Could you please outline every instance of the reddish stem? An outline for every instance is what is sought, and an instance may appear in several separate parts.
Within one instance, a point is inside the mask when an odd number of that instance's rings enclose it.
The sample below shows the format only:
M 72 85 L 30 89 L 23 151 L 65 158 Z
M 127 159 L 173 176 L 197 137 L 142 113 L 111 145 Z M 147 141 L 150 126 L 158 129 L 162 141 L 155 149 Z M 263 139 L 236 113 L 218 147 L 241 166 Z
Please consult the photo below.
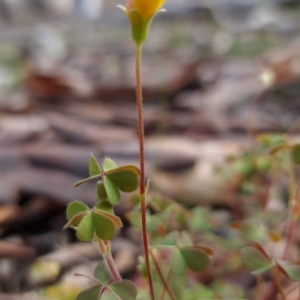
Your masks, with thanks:
M 142 229 L 143 241 L 147 272 L 149 283 L 151 298 L 153 300 L 155 300 L 152 276 L 150 268 L 149 251 L 149 245 L 147 232 L 146 215 L 146 199 L 145 166 L 145 149 L 144 145 L 145 139 L 144 131 L 143 110 L 143 96 L 142 89 L 141 68 L 141 64 L 142 44 L 137 44 L 136 51 L 136 95 L 138 115 L 138 125 L 139 139 L 140 161 L 140 189 L 141 207 Z
M 170 279 L 172 272 L 171 274 L 171 269 L 170 269 L 167 276 L 166 283 L 167 285 L 168 283 L 168 282 Z M 165 295 L 167 291 L 165 287 L 161 296 L 161 299 L 159 300 L 164 300 Z
M 97 237 L 98 246 L 99 244 L 100 251 L 103 256 L 104 261 L 106 264 L 107 268 L 110 272 L 115 282 L 116 281 L 121 281 L 122 279 L 118 270 L 116 266 L 113 258 L 111 254 L 111 245 L 110 241 L 103 241 L 102 239 L 98 238 Z
M 169 287 L 165 279 L 164 278 L 159 266 L 159 264 L 156 259 L 155 255 L 152 250 L 153 249 L 149 249 L 149 252 L 152 258 L 157 271 L 161 281 L 162 281 L 164 288 L 167 292 L 172 300 L 176 300 L 176 299 L 173 294 L 169 288 Z
M 275 267 L 273 271 L 274 273 L 274 279 L 276 283 L 278 290 L 282 298 L 282 300 L 286 300 L 286 298 L 281 284 L 279 276 L 279 271 L 277 267 Z
M 112 276 L 115 282 L 116 281 L 121 281 L 122 279 L 113 259 L 111 254 L 110 253 L 106 255 L 104 255 L 104 259 Z

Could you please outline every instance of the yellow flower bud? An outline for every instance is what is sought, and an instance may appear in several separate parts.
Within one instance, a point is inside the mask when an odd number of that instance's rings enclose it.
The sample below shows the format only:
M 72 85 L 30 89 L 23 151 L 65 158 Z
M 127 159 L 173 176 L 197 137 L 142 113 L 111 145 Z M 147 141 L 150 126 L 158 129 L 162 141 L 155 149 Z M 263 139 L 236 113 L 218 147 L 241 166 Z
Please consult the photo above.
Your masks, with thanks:
M 166 1 L 167 0 L 127 0 L 126 4 L 126 8 L 128 16 L 130 19 L 131 12 L 134 11 L 138 12 L 145 22 L 148 22 L 151 18 L 157 14 Z
M 164 4 L 167 0 L 126 0 L 126 7 L 119 6 L 127 15 L 131 24 L 132 28 L 132 35 L 134 40 L 139 44 L 140 44 L 146 40 L 148 36 L 148 31 L 152 20 L 157 13 L 164 10 L 161 9 Z

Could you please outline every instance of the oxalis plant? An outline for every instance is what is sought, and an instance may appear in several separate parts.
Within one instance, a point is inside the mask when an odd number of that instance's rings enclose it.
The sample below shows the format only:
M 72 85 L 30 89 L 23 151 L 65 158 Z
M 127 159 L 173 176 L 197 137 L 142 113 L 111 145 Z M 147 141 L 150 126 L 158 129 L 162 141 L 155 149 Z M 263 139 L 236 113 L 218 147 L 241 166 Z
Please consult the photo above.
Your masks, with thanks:
M 147 39 L 151 22 L 158 13 L 163 11 L 162 7 L 166 0 L 127 0 L 126 6 L 119 6 L 127 15 L 131 25 L 133 40 L 136 46 L 136 95 L 138 120 L 140 168 L 130 165 L 118 167 L 112 159 L 107 158 L 101 163 L 91 154 L 89 164 L 89 177 L 75 184 L 76 187 L 90 180 L 97 180 L 96 188 L 97 192 L 95 207 L 91 208 L 79 201 L 74 201 L 67 206 L 67 216 L 68 222 L 64 227 L 76 229 L 78 239 L 84 242 L 96 242 L 104 260 L 96 267 L 94 275 L 95 286 L 83 291 L 78 295 L 77 300 L 107 300 L 162 299 L 182 299 L 178 290 L 180 286 L 173 283 L 184 277 L 188 268 L 196 272 L 204 271 L 210 263 L 209 255 L 213 252 L 207 247 L 194 245 L 188 234 L 183 231 L 174 231 L 167 235 L 160 245 L 153 246 L 149 245 L 147 225 L 147 202 L 146 198 L 149 184 L 146 184 L 145 171 L 145 159 L 143 109 L 143 101 L 141 71 L 142 45 Z M 121 192 L 133 192 L 139 189 L 138 198 L 138 203 L 140 207 L 140 213 L 144 252 L 144 257 L 141 261 L 140 268 L 148 283 L 148 288 L 138 290 L 133 281 L 123 280 L 115 264 L 111 251 L 111 241 L 122 227 L 122 220 L 114 214 L 114 206 L 121 202 Z M 163 256 L 166 263 L 160 262 Z M 163 204 L 164 208 L 168 207 Z
M 288 251 L 295 237 L 295 228 L 300 216 L 300 207 L 299 203 L 300 191 L 297 173 L 297 168 L 300 164 L 300 143 L 270 136 L 264 138 L 263 157 L 258 153 L 246 154 L 235 163 L 244 180 L 244 186 L 254 181 L 261 182 L 263 176 L 284 173 L 289 173 L 289 190 L 288 215 L 284 223 L 286 227 L 286 240 L 283 255 L 279 258 L 264 250 L 263 243 L 267 241 L 278 242 L 281 238 L 277 231 L 278 224 L 272 229 L 275 217 L 269 223 L 267 207 L 268 195 L 264 198 L 254 197 L 254 211 L 251 216 L 247 216 L 243 208 L 236 207 L 237 215 L 242 215 L 232 226 L 232 230 L 238 229 L 241 234 L 223 239 L 215 234 L 213 225 L 215 221 L 211 219 L 209 211 L 201 207 L 189 210 L 167 198 L 146 199 L 149 187 L 145 175 L 144 127 L 143 118 L 143 102 L 141 72 L 142 46 L 146 40 L 152 20 L 162 9 L 165 0 L 128 0 L 125 7 L 119 6 L 127 15 L 131 25 L 133 40 L 136 46 L 136 92 L 140 156 L 140 168 L 132 165 L 119 166 L 110 158 L 106 158 L 100 164 L 92 154 L 89 161 L 89 177 L 76 183 L 75 187 L 91 180 L 96 180 L 96 204 L 91 208 L 78 200 L 68 204 L 66 229 L 70 227 L 76 230 L 78 239 L 84 242 L 92 242 L 96 244 L 103 258 L 96 268 L 92 280 L 96 283 L 93 287 L 83 291 L 77 296 L 77 300 L 175 300 L 234 299 L 222 297 L 220 288 L 212 291 L 199 284 L 193 286 L 193 281 L 186 278 L 187 271 L 201 272 L 207 269 L 206 276 L 217 266 L 219 270 L 230 269 L 236 262 L 234 254 L 239 253 L 239 261 L 257 277 L 256 289 L 260 292 L 260 285 L 266 281 L 265 276 L 272 277 L 264 294 L 257 292 L 256 300 L 274 300 L 278 292 L 282 300 L 287 299 L 283 284 L 284 277 L 294 281 L 300 281 L 300 265 L 298 260 L 289 260 Z M 111 253 L 111 241 L 123 226 L 121 219 L 114 212 L 114 206 L 121 202 L 121 192 L 130 193 L 139 190 L 134 199 L 135 209 L 130 214 L 130 219 L 134 225 L 141 227 L 145 255 L 140 260 L 139 269 L 145 280 L 137 287 L 134 282 L 122 279 Z M 188 229 L 190 233 L 201 232 L 203 240 L 221 247 L 225 257 L 215 257 L 212 267 L 208 268 L 211 262 L 210 257 L 213 253 L 210 248 L 193 243 L 193 239 L 183 229 Z M 148 237 L 149 233 L 153 233 L 151 246 Z M 149 210 L 155 214 L 148 214 Z
M 244 264 L 257 278 L 257 290 L 259 290 L 265 274 L 272 273 L 272 280 L 264 294 L 258 295 L 257 299 L 269 300 L 270 299 L 275 299 L 277 292 L 283 300 L 289 299 L 284 290 L 283 282 L 282 278 L 286 277 L 290 280 L 300 282 L 300 267 L 299 260 L 293 260 L 289 258 L 289 251 L 295 237 L 295 229 L 297 222 L 299 222 L 300 211 L 299 200 L 300 195 L 299 180 L 297 173 L 297 169 L 300 164 L 300 144 L 293 142 L 282 136 L 275 136 L 275 139 L 269 136 L 264 137 L 262 141 L 269 149 L 268 156 L 261 160 L 262 157 L 256 156 L 250 165 L 248 159 L 248 171 L 252 169 L 253 162 L 259 168 L 265 172 L 278 175 L 284 171 L 288 173 L 289 187 L 288 204 L 287 215 L 285 221 L 285 228 L 286 238 L 283 251 L 280 257 L 267 253 L 263 247 L 258 241 L 259 239 L 264 240 L 264 237 L 260 238 L 256 237 L 256 239 L 247 246 L 240 249 L 241 259 Z M 282 240 L 281 236 L 277 229 L 273 230 L 267 223 L 267 217 L 266 208 L 268 198 L 260 203 L 260 210 L 256 215 L 255 223 L 261 225 L 259 229 L 254 227 L 252 228 L 258 232 L 266 232 L 270 240 L 275 243 Z M 245 227 L 247 220 L 245 220 L 237 226 L 240 228 Z M 264 217 L 263 223 L 260 216 Z M 283 218 L 279 217 L 279 220 Z
M 295 228 L 300 216 L 300 208 L 299 204 L 300 190 L 298 182 L 297 168 L 300 164 L 300 143 L 276 136 L 266 135 L 261 141 L 262 149 L 258 149 L 256 153 L 247 153 L 233 163 L 242 179 L 242 188 L 255 190 L 250 215 L 238 202 L 236 208 L 237 221 L 232 224 L 232 230 L 238 230 L 238 234 L 223 238 L 214 233 L 214 221 L 210 217 L 210 212 L 201 207 L 188 210 L 170 199 L 155 197 L 149 200 L 147 196 L 149 185 L 145 177 L 145 160 L 142 83 L 141 76 L 142 45 L 147 39 L 151 22 L 161 10 L 166 0 L 127 0 L 125 7 L 119 6 L 127 15 L 131 25 L 133 40 L 136 46 L 136 98 L 137 102 L 140 162 L 139 168 L 133 165 L 119 166 L 110 158 L 106 158 L 100 164 L 92 154 L 89 161 L 89 177 L 78 182 L 75 187 L 91 180 L 96 180 L 96 204 L 91 208 L 79 201 L 71 202 L 67 208 L 67 223 L 64 227 L 76 229 L 78 239 L 84 242 L 92 242 L 97 245 L 103 259 L 96 267 L 93 279 L 95 285 L 79 294 L 76 300 L 179 300 L 222 299 L 220 288 L 212 291 L 200 284 L 195 285 L 187 273 L 205 271 L 210 264 L 210 256 L 214 253 L 210 248 L 193 243 L 193 239 L 183 230 L 188 229 L 191 234 L 201 231 L 202 237 L 212 244 L 221 246 L 224 256 L 214 261 L 214 266 L 223 269 L 233 268 L 236 263 L 236 254 L 238 253 L 239 268 L 241 261 L 257 278 L 257 295 L 255 299 L 262 300 L 274 300 L 278 292 L 282 299 L 287 299 L 283 284 L 284 277 L 294 281 L 300 281 L 300 261 L 288 259 L 289 249 L 295 237 Z M 140 258 L 139 269 L 145 280 L 139 282 L 138 288 L 132 281 L 122 279 L 111 253 L 111 241 L 123 226 L 121 219 L 114 212 L 114 207 L 122 201 L 121 192 L 130 193 L 139 190 L 133 199 L 134 209 L 130 212 L 129 218 L 133 225 L 140 227 L 143 239 L 144 257 Z M 259 183 L 269 177 L 278 176 L 283 173 L 289 174 L 289 197 L 287 214 L 282 218 L 267 210 L 268 194 L 264 197 L 259 196 Z M 286 224 L 286 239 L 283 254 L 278 258 L 264 249 L 263 244 L 270 241 L 277 242 L 282 240 L 278 231 L 279 223 Z M 212 278 L 218 274 L 210 267 L 207 272 Z M 262 294 L 260 286 L 268 281 L 267 288 Z M 148 235 L 151 237 L 151 246 Z M 185 288 L 188 282 L 189 289 Z M 268 276 L 272 279 L 269 283 Z

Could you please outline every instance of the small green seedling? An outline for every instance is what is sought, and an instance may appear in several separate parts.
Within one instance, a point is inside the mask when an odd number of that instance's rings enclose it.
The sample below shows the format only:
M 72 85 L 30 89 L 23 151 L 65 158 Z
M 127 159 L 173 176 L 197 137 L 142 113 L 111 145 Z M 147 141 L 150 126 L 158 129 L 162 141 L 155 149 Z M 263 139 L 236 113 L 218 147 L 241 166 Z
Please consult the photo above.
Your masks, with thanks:
M 129 166 L 118 167 L 114 161 L 106 157 L 102 167 L 97 161 L 95 157 L 91 154 L 89 162 L 89 177 L 76 183 L 76 187 L 88 181 L 98 179 L 96 190 L 97 194 L 94 207 L 90 208 L 85 204 L 79 201 L 75 201 L 70 203 L 67 208 L 67 216 L 68 222 L 64 228 L 72 228 L 76 230 L 78 239 L 84 242 L 90 242 L 94 241 L 99 245 L 99 249 L 106 264 L 100 263 L 97 267 L 95 273 L 95 277 L 98 283 L 96 286 L 82 292 L 78 295 L 77 300 L 98 300 L 101 298 L 103 300 L 135 300 L 137 295 L 137 290 L 133 282 L 128 281 L 121 278 L 111 255 L 111 249 L 110 240 L 114 238 L 118 231 L 123 225 L 121 219 L 115 215 L 113 207 L 121 202 L 121 192 L 134 192 L 139 186 L 140 170 L 134 166 L 128 165 Z M 110 282 L 112 278 L 115 282 Z
M 173 273 L 177 275 L 181 276 L 185 274 L 187 269 L 188 268 L 195 272 L 201 272 L 205 270 L 210 264 L 210 260 L 209 255 L 213 255 L 213 251 L 207 247 L 198 246 L 194 246 L 191 240 L 189 235 L 185 232 L 181 232 L 175 231 L 166 236 L 161 245 L 156 248 L 163 248 L 171 250 L 171 253 L 169 257 L 170 267 Z
M 292 264 L 286 261 L 281 260 L 273 259 L 268 255 L 260 244 L 256 243 L 251 247 L 250 246 L 242 248 L 240 252 L 242 261 L 244 263 L 245 267 L 249 269 L 254 275 L 258 275 L 263 273 L 269 270 L 274 269 L 278 271 L 286 276 L 293 281 L 300 282 L 300 265 L 296 264 Z

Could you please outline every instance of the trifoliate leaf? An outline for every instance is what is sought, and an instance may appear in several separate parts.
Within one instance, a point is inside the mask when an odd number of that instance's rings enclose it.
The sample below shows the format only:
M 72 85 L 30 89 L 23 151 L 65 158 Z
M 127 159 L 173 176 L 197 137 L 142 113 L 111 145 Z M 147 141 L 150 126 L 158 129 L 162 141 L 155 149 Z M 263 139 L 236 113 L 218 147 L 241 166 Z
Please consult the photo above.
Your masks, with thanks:
M 251 271 L 256 273 L 254 274 L 258 274 L 263 272 L 271 268 L 273 265 L 271 261 L 257 249 L 252 247 L 245 247 L 240 250 L 241 256 L 242 261 L 246 268 L 247 268 Z

